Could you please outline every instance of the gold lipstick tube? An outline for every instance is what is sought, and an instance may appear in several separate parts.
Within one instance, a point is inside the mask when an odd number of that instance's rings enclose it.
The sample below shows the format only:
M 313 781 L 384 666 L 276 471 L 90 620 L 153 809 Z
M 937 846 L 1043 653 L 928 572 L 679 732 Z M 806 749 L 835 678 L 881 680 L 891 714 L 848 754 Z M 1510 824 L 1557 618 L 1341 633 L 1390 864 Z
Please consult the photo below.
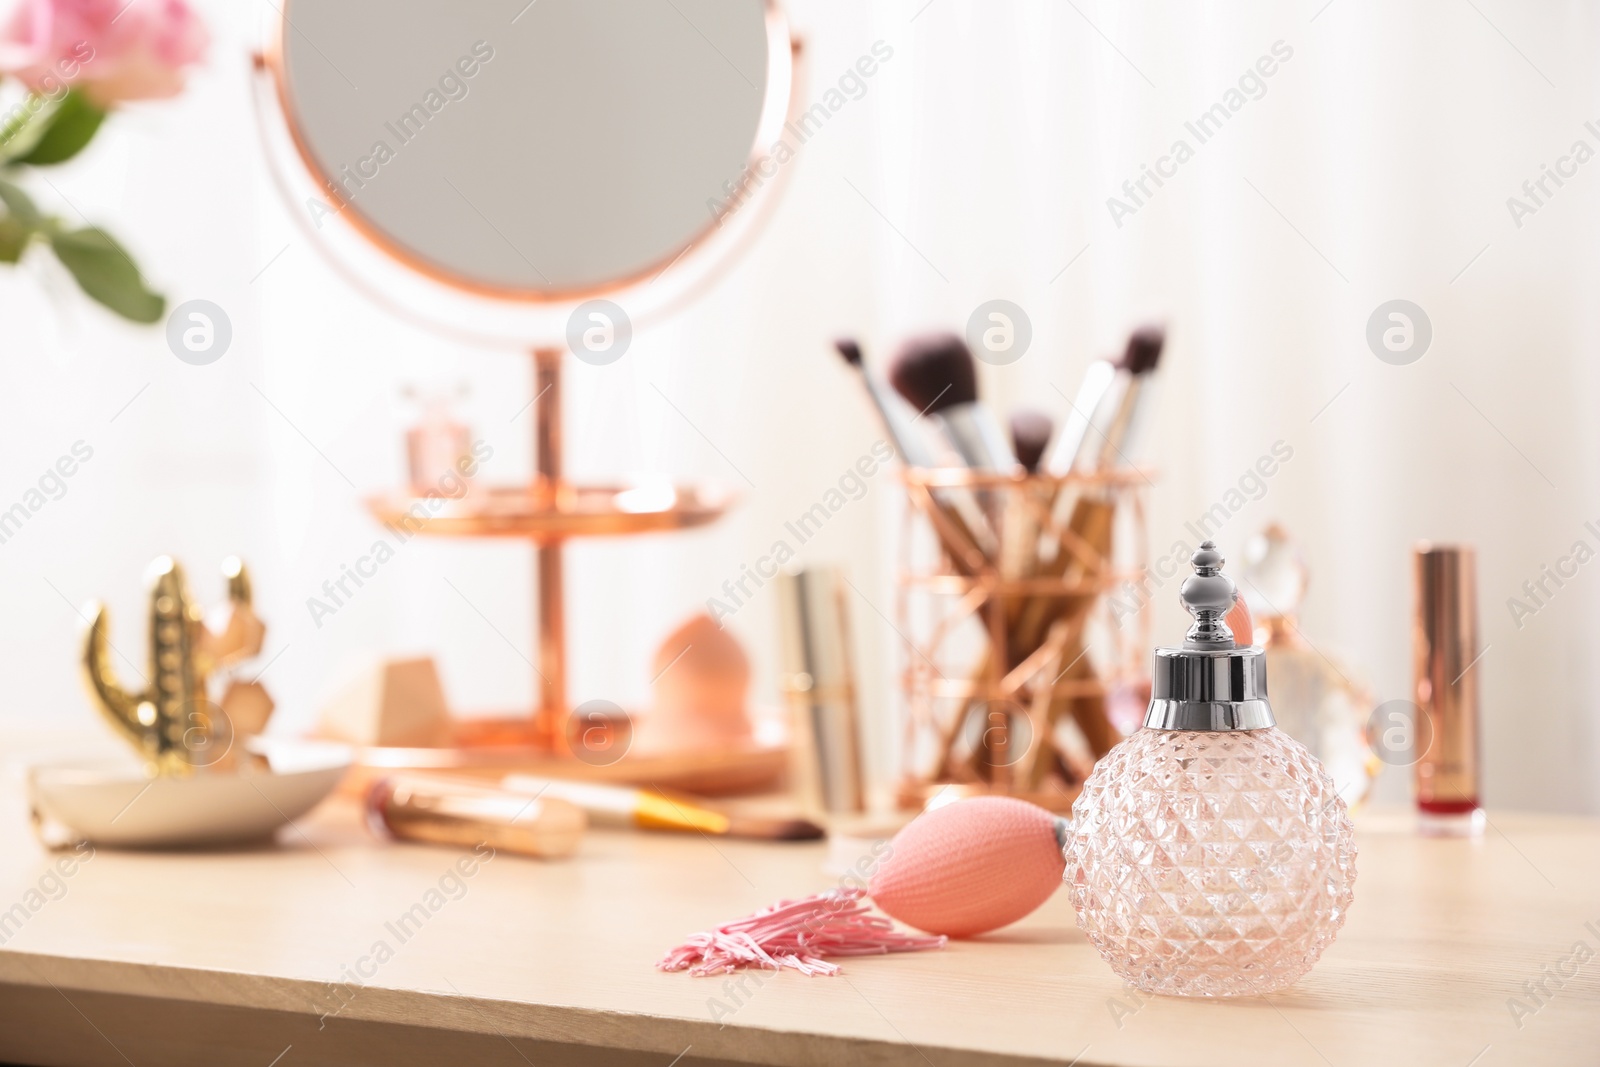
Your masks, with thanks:
M 834 567 L 817 567 L 786 573 L 779 577 L 778 596 L 780 609 L 783 685 L 791 715 L 795 787 L 805 808 L 812 812 L 834 814 L 863 812 L 866 798 L 861 757 L 855 684 L 842 574 Z

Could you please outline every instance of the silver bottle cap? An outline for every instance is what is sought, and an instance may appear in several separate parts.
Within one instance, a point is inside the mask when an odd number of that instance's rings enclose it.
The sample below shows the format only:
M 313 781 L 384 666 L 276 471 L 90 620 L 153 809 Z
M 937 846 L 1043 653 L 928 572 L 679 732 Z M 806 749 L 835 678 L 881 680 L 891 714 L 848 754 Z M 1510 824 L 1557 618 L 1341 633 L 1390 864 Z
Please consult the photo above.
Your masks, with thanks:
M 1196 573 L 1185 580 L 1180 589 L 1180 600 L 1195 619 L 1181 648 L 1162 647 L 1155 649 L 1151 700 L 1143 726 L 1152 729 L 1213 732 L 1264 729 L 1276 725 L 1267 697 L 1265 658 L 1262 648 L 1238 645 L 1224 618 L 1234 603 L 1235 584 L 1220 571 L 1225 560 L 1212 541 L 1205 541 L 1190 559 Z

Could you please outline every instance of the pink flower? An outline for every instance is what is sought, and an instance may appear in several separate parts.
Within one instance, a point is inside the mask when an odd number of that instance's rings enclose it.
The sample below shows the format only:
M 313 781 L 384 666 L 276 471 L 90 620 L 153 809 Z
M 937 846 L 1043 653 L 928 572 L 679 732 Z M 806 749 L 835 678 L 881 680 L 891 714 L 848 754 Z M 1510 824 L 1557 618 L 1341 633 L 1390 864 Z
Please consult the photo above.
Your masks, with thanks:
M 0 72 L 17 78 L 35 92 L 51 95 L 70 85 L 78 85 L 95 105 L 105 109 L 123 101 L 171 97 L 183 89 L 186 68 L 201 59 L 210 38 L 203 24 L 184 0 L 23 0 L 13 19 L 0 35 Z

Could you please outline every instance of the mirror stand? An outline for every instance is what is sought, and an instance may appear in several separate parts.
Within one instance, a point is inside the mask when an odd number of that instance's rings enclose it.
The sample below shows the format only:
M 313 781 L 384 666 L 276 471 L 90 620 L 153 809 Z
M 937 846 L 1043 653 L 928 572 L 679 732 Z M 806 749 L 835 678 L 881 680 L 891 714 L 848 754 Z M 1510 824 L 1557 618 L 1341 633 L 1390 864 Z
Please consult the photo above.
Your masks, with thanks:
M 740 791 L 767 784 L 782 773 L 787 756 L 784 748 L 753 748 L 722 752 L 646 756 L 627 753 L 630 722 L 626 712 L 612 706 L 580 705 L 576 717 L 568 699 L 563 559 L 567 539 L 628 536 L 694 528 L 716 521 L 735 501 L 732 492 L 704 485 L 600 485 L 571 483 L 564 477 L 562 391 L 564 348 L 537 348 L 532 351 L 535 419 L 533 438 L 535 478 L 525 486 L 491 486 L 456 500 L 433 501 L 437 508 L 418 521 L 420 499 L 407 490 L 369 498 L 368 511 L 378 522 L 413 533 L 456 538 L 513 538 L 530 542 L 535 551 L 537 646 L 531 659 L 536 706 L 528 713 L 500 718 L 455 719 L 449 746 L 438 748 L 383 748 L 366 750 L 361 764 L 374 773 L 403 768 L 450 768 L 483 772 L 542 768 L 559 761 L 559 773 L 620 781 L 653 779 L 664 787 L 691 782 L 697 792 Z M 572 741 L 581 732 L 586 739 L 583 752 L 574 757 Z M 609 761 L 610 745 L 618 747 L 616 761 Z M 601 731 L 597 755 L 594 731 Z
M 457 769 L 487 775 L 512 770 L 677 787 L 704 794 L 768 786 L 783 773 L 787 746 L 752 742 L 731 748 L 652 754 L 630 747 L 631 721 L 624 710 L 598 700 L 571 705 L 562 556 L 569 539 L 626 536 L 698 527 L 716 520 L 734 501 L 725 490 L 653 480 L 630 484 L 576 484 L 564 477 L 561 385 L 567 320 L 574 306 L 603 294 L 629 294 L 629 317 L 637 323 L 668 313 L 699 294 L 752 241 L 793 169 L 782 165 L 806 137 L 798 89 L 801 48 L 777 0 L 639 0 L 622 6 L 577 0 L 464 0 L 449 4 L 386 0 L 284 0 L 271 6 L 253 85 L 268 170 L 301 233 L 343 279 L 399 317 L 447 337 L 533 352 L 533 472 L 521 485 L 474 484 L 458 499 L 406 486 L 365 500 L 367 513 L 399 534 L 518 540 L 534 548 L 536 648 L 519 653 L 533 674 L 534 708 L 495 719 L 452 719 L 436 747 L 365 747 L 347 789 L 395 768 Z M 569 156 L 585 166 L 551 166 Z M 523 250 L 538 247 L 538 265 Z
M 533 732 L 541 746 L 554 751 L 568 751 L 566 729 L 569 710 L 567 698 L 563 550 L 560 539 L 535 544 L 538 595 L 537 612 L 538 638 L 537 700 L 533 718 Z M 553 348 L 540 348 L 533 351 L 536 419 L 534 469 L 544 494 L 559 502 L 564 476 L 561 369 L 564 351 Z

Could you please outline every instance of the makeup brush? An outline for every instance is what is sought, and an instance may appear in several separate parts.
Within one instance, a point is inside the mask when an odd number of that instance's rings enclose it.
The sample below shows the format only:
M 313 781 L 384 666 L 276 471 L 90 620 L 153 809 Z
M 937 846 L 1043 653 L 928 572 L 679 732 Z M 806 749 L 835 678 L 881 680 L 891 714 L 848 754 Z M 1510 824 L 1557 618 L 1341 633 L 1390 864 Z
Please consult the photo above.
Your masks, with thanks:
M 1095 410 L 1069 470 L 1093 472 L 1125 462 L 1142 411 L 1148 407 L 1149 386 L 1165 344 L 1165 329 L 1157 324 L 1137 328 L 1129 338 L 1113 380 Z M 1056 520 L 1075 540 L 1089 549 L 1089 560 L 1104 560 L 1110 556 L 1115 507 L 1113 494 L 1103 488 L 1090 488 L 1080 492 L 1062 492 L 1057 500 Z M 1096 600 L 1092 595 L 1031 601 L 1013 631 L 1019 647 L 1032 647 L 1058 619 L 1065 619 L 1070 631 L 1081 634 L 1083 619 Z M 1097 757 L 1104 754 L 1119 738 L 1106 713 L 1104 695 L 1093 693 L 1066 699 L 1073 716 Z M 1097 567 L 1073 551 L 1064 535 L 1048 571 L 1056 576 L 1081 581 L 1090 578 Z M 1070 648 L 1079 669 L 1092 672 L 1093 668 Z M 1055 721 L 1053 705 L 1047 721 Z
M 1130 336 L 1123 355 L 1117 364 L 1114 381 L 1096 408 L 1090 428 L 1076 454 L 1072 468 L 1091 470 L 1114 464 L 1122 459 L 1135 430 L 1137 417 L 1144 406 L 1143 397 L 1148 391 L 1151 373 L 1157 368 L 1165 343 L 1165 329 L 1157 324 L 1137 328 Z
M 890 394 L 888 387 L 864 365 L 860 344 L 853 339 L 845 338 L 835 341 L 835 347 L 847 364 L 859 372 L 868 394 L 879 414 L 885 429 L 907 466 L 925 468 L 937 466 L 934 454 L 925 437 Z
M 835 341 L 835 348 L 849 365 L 859 373 L 868 394 L 879 414 L 886 433 L 908 467 L 927 469 L 951 465 L 940 461 L 927 438 L 886 384 L 865 365 L 860 345 L 854 339 L 844 338 Z M 963 489 L 941 489 L 933 494 L 946 509 L 947 515 L 984 557 L 992 558 L 995 548 L 995 538 L 989 523 L 971 492 Z M 946 545 L 959 563 L 963 555 L 958 546 Z
M 1090 416 L 1069 463 L 1061 459 L 1069 442 L 1067 433 L 1055 441 L 1045 462 L 1051 474 L 1090 473 L 1124 462 L 1141 410 L 1147 406 L 1148 386 L 1164 348 L 1165 330 L 1159 325 L 1136 328 L 1092 412 L 1082 410 L 1074 414 Z M 1081 581 L 1091 578 L 1092 561 L 1108 558 L 1115 512 L 1112 494 L 1102 488 L 1065 487 L 1056 498 L 1052 526 L 1061 533 L 1054 557 L 1039 569 L 1043 576 Z M 1023 603 L 1010 629 L 1012 648 L 1022 655 L 1036 647 L 1058 618 L 1066 620 L 1070 632 L 1078 634 L 1084 617 L 1096 600 L 1092 594 L 1063 597 L 1040 597 Z M 1103 697 L 1092 695 L 1065 700 L 1097 756 L 1104 754 L 1118 737 L 1105 714 Z M 1092 667 L 1077 655 L 1081 636 L 1066 651 L 1076 670 L 1092 672 Z M 1074 546 L 1087 549 L 1087 557 L 1081 556 Z M 1091 377 L 1100 372 L 1091 367 Z
M 1041 468 L 1050 474 L 1063 475 L 1075 470 L 1092 469 L 1107 460 L 1107 435 L 1116 421 L 1116 412 L 1125 403 L 1135 403 L 1145 376 L 1156 368 L 1165 343 L 1164 329 L 1156 324 L 1135 329 L 1128 341 L 1122 358 L 1117 361 L 1097 360 L 1090 364 L 1059 435 L 1051 444 Z M 1125 422 L 1118 434 L 1125 435 L 1128 428 Z M 1141 383 L 1139 389 L 1131 388 L 1135 382 Z
M 1037 410 L 1024 408 L 1015 411 L 1010 415 L 1009 426 L 1014 451 L 1018 461 L 1031 474 L 1037 472 L 1053 431 L 1053 423 L 1050 416 Z
M 469 781 L 423 774 L 399 774 L 379 779 L 370 786 L 366 796 L 367 823 L 375 834 L 399 839 L 468 847 L 484 843 L 496 849 L 537 858 L 563 858 L 577 851 L 588 822 L 579 807 L 555 798 L 532 798 Z
M 1109 360 L 1100 359 L 1090 362 L 1056 438 L 1051 442 L 1040 468 L 1047 473 L 1060 476 L 1070 472 L 1087 435 L 1094 414 L 1116 377 L 1116 365 Z
M 516 794 L 556 799 L 583 810 L 592 825 L 653 830 L 698 832 L 707 835 L 769 840 L 814 840 L 825 836 L 822 827 L 802 818 L 775 818 L 724 813 L 686 795 L 601 784 L 511 774 L 501 782 L 501 788 Z
M 1002 496 L 1004 512 L 1001 524 L 1001 549 L 999 564 L 1001 575 L 1007 579 L 1027 576 L 1035 570 L 1039 559 L 1040 524 L 1054 497 L 1047 495 L 1041 500 L 1038 487 L 1019 487 Z M 1034 409 L 1017 409 L 1009 418 L 1010 437 L 1018 461 L 1029 474 L 1036 473 L 1051 436 L 1053 424 L 1049 416 Z
M 962 338 L 951 332 L 916 337 L 905 343 L 889 369 L 890 383 L 913 407 L 933 421 L 950 447 L 966 467 L 983 471 L 1012 471 L 1018 463 L 1007 439 L 990 413 L 978 403 L 977 375 L 973 356 Z
M 1140 413 L 1146 407 L 1153 372 L 1158 366 L 1165 342 L 1165 329 L 1158 324 L 1137 328 L 1130 336 L 1123 355 L 1114 367 L 1112 377 L 1100 395 L 1088 419 L 1070 456 L 1065 455 L 1069 442 L 1065 434 L 1052 444 L 1044 467 L 1049 473 L 1063 475 L 1074 471 L 1090 472 L 1127 462 L 1126 456 L 1138 426 Z M 1069 522 L 1076 533 L 1084 533 L 1078 526 L 1082 497 L 1074 492 L 1064 491 L 1057 497 L 1056 523 Z M 1100 372 L 1091 367 L 1091 374 L 1097 377 Z

